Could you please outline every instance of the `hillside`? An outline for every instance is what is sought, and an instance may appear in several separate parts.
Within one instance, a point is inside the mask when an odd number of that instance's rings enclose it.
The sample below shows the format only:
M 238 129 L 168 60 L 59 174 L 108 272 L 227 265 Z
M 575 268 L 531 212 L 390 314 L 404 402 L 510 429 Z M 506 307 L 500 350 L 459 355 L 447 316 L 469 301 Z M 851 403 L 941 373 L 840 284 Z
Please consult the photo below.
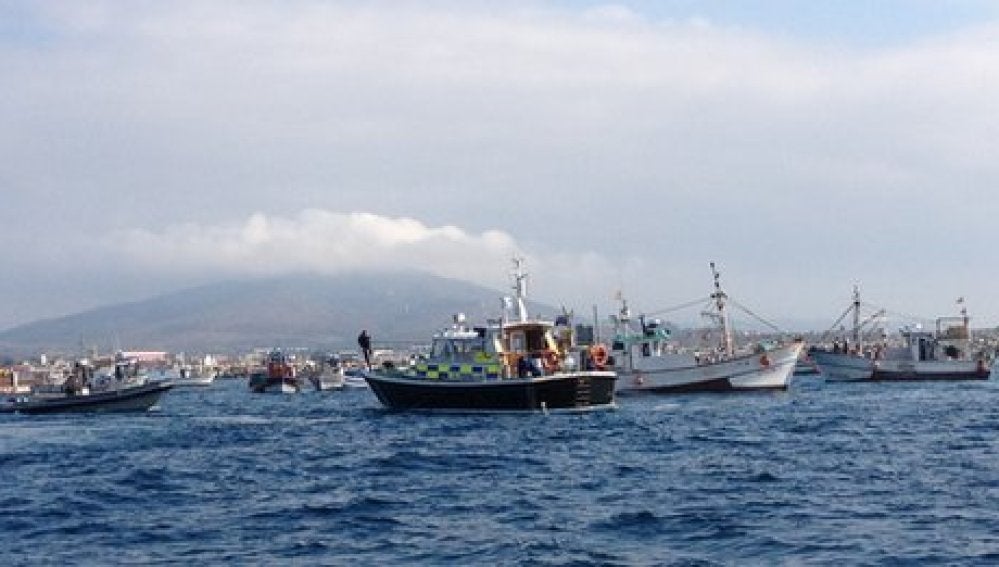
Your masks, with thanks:
M 431 332 L 448 323 L 455 312 L 465 312 L 471 323 L 499 315 L 501 292 L 460 281 L 414 272 L 405 273 L 371 273 L 331 276 L 303 275 L 216 283 L 135 302 L 107 306 L 65 317 L 34 322 L 0 332 L 0 354 L 23 356 L 43 352 L 77 353 L 82 345 L 106 351 L 116 349 L 133 349 L 196 352 L 235 352 L 257 347 L 352 348 L 359 329 L 366 328 L 374 337 L 376 346 L 427 340 Z

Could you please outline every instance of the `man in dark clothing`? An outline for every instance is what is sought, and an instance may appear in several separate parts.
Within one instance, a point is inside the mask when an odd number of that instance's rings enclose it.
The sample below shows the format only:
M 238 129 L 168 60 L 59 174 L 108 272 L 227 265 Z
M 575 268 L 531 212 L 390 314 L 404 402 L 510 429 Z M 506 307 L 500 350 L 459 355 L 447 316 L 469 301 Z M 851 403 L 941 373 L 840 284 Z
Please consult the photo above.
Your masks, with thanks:
M 364 357 L 365 363 L 368 369 L 371 370 L 371 360 L 370 360 L 372 351 L 371 344 L 371 339 L 366 330 L 362 330 L 357 339 L 358 344 Z

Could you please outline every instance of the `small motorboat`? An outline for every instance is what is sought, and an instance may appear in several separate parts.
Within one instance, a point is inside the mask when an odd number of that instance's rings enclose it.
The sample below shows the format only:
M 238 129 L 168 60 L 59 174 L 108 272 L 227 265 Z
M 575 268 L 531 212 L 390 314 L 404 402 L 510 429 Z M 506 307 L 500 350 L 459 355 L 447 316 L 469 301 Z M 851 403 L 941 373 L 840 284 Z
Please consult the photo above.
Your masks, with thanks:
M 335 357 L 330 357 L 327 361 L 316 367 L 309 368 L 307 372 L 307 377 L 309 381 L 317 391 L 325 391 L 342 389 L 345 385 L 345 379 L 344 370 L 339 360 Z
M 92 367 L 78 363 L 74 369 L 73 375 L 68 378 L 59 392 L 44 393 L 40 392 L 11 398 L 0 404 L 0 413 L 11 413 L 34 414 L 73 412 L 144 412 L 156 406 L 162 396 L 174 386 L 169 382 L 159 382 L 133 383 L 105 389 L 93 389 L 88 380 L 93 376 Z
M 271 351 L 268 359 L 266 370 L 251 373 L 248 386 L 253 393 L 299 393 L 302 388 L 301 380 L 295 369 L 288 360 L 287 356 L 279 350 Z
M 150 373 L 150 379 L 160 381 L 169 381 L 176 387 L 198 387 L 211 386 L 216 376 L 213 372 L 198 369 L 188 365 L 182 365 L 171 368 L 161 369 L 154 372 Z
M 347 388 L 368 388 L 369 386 L 365 377 L 366 369 L 359 367 L 352 367 L 344 370 L 343 373 L 343 385 Z

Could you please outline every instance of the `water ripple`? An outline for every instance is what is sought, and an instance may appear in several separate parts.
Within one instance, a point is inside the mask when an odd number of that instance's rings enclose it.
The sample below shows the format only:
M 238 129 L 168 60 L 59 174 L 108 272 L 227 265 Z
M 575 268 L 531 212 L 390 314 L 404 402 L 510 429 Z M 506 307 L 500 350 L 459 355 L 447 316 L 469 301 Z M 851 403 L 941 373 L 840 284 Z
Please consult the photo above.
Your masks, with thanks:
M 250 395 L 242 383 L 224 382 L 205 390 L 170 392 L 159 412 L 143 416 L 0 416 L 0 529 L 5 535 L 5 564 L 529 564 L 533 565 L 990 564 L 999 560 L 999 452 L 993 434 L 999 427 L 996 383 L 884 385 L 828 384 L 812 380 L 779 395 L 639 397 L 622 400 L 617 411 L 569 415 L 420 415 L 383 411 L 369 391 L 359 390 L 283 397 Z

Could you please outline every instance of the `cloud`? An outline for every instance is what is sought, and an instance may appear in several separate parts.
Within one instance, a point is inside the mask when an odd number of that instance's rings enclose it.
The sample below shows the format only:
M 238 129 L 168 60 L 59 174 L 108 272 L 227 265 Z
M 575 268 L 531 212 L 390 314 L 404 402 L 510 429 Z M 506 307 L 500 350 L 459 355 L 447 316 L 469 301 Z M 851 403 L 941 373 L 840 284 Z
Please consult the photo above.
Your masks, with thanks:
M 389 217 L 367 212 L 339 212 L 311 209 L 286 217 L 256 213 L 241 221 L 225 221 L 207 225 L 183 223 L 158 231 L 136 228 L 112 232 L 100 240 L 100 256 L 153 278 L 180 278 L 193 281 L 280 275 L 301 273 L 348 274 L 360 271 L 399 271 L 418 270 L 506 291 L 510 283 L 511 260 L 516 256 L 526 259 L 532 297 L 546 301 L 580 307 L 609 303 L 626 278 L 653 277 L 661 271 L 632 256 L 616 259 L 588 250 L 527 249 L 509 234 L 496 228 L 475 233 L 454 225 L 430 226 L 419 220 L 406 217 Z M 646 289 L 633 289 L 638 294 Z
M 138 228 L 113 233 L 103 242 L 107 248 L 139 269 L 163 272 L 196 274 L 209 271 L 216 276 L 277 275 L 301 272 L 339 274 L 365 270 L 420 270 L 443 276 L 482 281 L 476 274 L 493 273 L 518 253 L 518 245 L 510 235 L 494 229 L 474 234 L 455 226 L 432 227 L 412 218 L 392 218 L 370 213 L 342 213 L 310 208 L 290 218 L 256 213 L 242 222 L 225 222 L 211 225 L 183 224 L 171 226 L 159 232 Z
M 701 295 L 708 260 L 716 260 L 756 307 L 769 314 L 830 316 L 858 279 L 912 311 L 956 292 L 984 298 L 998 273 L 987 261 L 995 213 L 987 206 L 999 181 L 999 74 L 999 26 L 989 21 L 887 47 L 867 48 L 777 35 L 709 13 L 657 18 L 639 3 L 575 4 L 526 2 L 291 2 L 26 2 L 16 11 L 20 32 L 0 38 L 0 69 L 8 87 L 0 96 L 0 183 L 6 215 L 0 261 L 18 267 L 20 319 L 50 306 L 41 293 L 29 301 L 48 264 L 86 256 L 91 238 L 126 235 L 128 258 L 147 258 L 149 268 L 259 273 L 265 261 L 301 269 L 336 269 L 379 261 L 439 266 L 443 275 L 469 274 L 505 286 L 505 246 L 529 251 L 539 294 L 609 297 L 617 287 L 657 308 Z M 377 259 L 355 252 L 360 242 L 378 252 Z

